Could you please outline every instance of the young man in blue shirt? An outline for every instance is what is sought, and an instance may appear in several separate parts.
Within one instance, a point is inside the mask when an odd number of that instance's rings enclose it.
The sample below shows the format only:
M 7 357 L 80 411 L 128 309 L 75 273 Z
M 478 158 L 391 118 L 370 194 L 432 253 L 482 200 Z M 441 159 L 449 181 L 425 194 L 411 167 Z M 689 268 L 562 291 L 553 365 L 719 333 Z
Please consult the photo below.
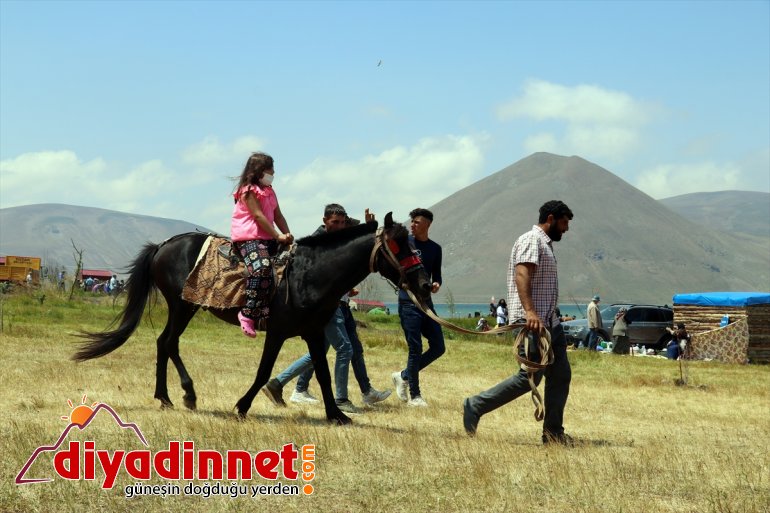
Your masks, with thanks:
M 393 382 L 399 399 L 414 407 L 425 407 L 428 403 L 422 398 L 419 381 L 419 372 L 445 353 L 445 344 L 441 327 L 412 303 L 405 291 L 400 291 L 398 309 L 401 324 L 409 349 L 406 369 L 392 373 Z M 410 212 L 411 221 L 410 226 L 412 235 L 410 239 L 414 246 L 432 283 L 432 293 L 437 294 L 442 283 L 441 271 L 442 249 L 440 245 L 429 239 L 428 234 L 433 218 L 432 212 L 426 209 L 418 208 Z M 423 352 L 422 336 L 428 340 L 428 350 Z M 433 309 L 432 301 L 428 299 L 425 305 Z

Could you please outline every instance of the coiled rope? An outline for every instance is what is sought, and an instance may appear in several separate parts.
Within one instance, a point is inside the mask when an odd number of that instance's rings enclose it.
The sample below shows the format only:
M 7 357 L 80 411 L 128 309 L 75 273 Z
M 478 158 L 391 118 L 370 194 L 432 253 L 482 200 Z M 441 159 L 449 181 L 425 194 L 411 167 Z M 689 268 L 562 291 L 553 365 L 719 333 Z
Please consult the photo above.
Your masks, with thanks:
M 545 328 L 541 328 L 540 334 L 533 334 L 525 327 L 518 334 L 515 340 L 514 347 L 515 358 L 520 365 L 520 368 L 527 373 L 528 378 L 531 389 L 531 395 L 535 408 L 534 416 L 537 421 L 543 421 L 545 411 L 542 397 L 535 382 L 535 374 L 554 362 L 554 356 L 551 344 L 551 340 L 549 332 Z M 530 333 L 536 341 L 530 342 Z M 523 350 L 524 356 L 521 356 L 521 349 L 523 345 Z M 532 360 L 540 358 L 538 362 Z

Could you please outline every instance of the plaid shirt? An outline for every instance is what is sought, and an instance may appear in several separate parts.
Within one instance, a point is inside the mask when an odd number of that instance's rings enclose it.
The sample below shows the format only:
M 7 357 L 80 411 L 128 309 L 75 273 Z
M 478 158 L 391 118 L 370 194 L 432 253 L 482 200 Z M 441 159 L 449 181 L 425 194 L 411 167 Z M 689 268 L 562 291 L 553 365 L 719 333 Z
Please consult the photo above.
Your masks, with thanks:
M 525 319 L 525 312 L 519 296 L 515 281 L 515 266 L 520 263 L 531 263 L 536 265 L 535 271 L 531 278 L 531 290 L 533 303 L 537 314 L 547 327 L 556 326 L 560 322 L 555 313 L 558 302 L 558 287 L 557 262 L 552 249 L 552 241 L 539 226 L 534 225 L 531 231 L 525 233 L 519 237 L 513 246 L 508 268 L 508 302 L 511 314 L 509 318 L 511 323 L 518 319 Z

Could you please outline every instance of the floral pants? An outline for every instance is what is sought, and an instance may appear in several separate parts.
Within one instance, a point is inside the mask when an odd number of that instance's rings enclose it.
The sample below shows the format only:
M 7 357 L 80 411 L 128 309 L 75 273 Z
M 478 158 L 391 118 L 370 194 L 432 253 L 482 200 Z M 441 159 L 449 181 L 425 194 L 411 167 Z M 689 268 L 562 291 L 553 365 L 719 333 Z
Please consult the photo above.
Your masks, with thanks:
M 277 252 L 277 244 L 271 240 L 251 240 L 249 241 L 239 241 L 234 243 L 237 250 L 243 260 L 249 275 L 246 279 L 246 306 L 242 308 L 243 315 L 256 320 L 269 318 L 269 309 L 270 295 L 273 284 L 272 256 Z

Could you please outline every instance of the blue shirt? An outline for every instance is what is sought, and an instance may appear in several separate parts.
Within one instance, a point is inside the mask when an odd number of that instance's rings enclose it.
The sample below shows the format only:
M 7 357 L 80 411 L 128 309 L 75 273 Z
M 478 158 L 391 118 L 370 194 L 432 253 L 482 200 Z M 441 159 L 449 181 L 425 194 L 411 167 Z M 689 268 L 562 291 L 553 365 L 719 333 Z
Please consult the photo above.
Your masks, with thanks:
M 416 240 L 411 234 L 408 239 L 415 247 L 417 254 L 420 258 L 431 283 L 435 282 L 441 285 L 442 283 L 441 269 L 442 257 L 442 249 L 439 244 L 429 239 L 425 241 Z M 402 290 L 399 293 L 399 301 L 411 302 L 406 292 Z

